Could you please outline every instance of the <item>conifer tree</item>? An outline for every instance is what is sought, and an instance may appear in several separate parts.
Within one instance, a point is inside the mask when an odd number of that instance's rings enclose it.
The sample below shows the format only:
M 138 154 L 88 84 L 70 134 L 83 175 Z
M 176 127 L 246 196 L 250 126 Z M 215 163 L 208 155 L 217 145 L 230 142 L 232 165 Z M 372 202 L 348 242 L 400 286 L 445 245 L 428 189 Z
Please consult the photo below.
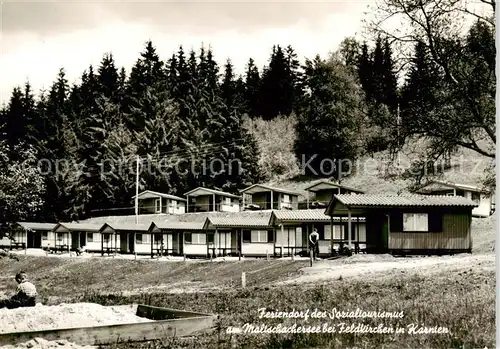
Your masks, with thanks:
M 285 52 L 279 45 L 273 47 L 273 50 L 268 67 L 264 69 L 260 94 L 260 99 L 262 108 L 262 117 L 268 120 L 280 115 L 288 115 L 292 112 L 295 102 L 295 98 L 296 90 L 299 79 L 297 72 L 298 64 L 295 53 L 291 47 L 288 47 Z
M 258 68 L 257 67 L 254 61 L 251 57 L 248 62 L 247 67 L 245 81 L 245 99 L 247 104 L 246 109 L 247 113 L 252 117 L 256 117 L 261 115 L 261 109 L 259 99 L 259 92 L 261 88 L 261 80 Z

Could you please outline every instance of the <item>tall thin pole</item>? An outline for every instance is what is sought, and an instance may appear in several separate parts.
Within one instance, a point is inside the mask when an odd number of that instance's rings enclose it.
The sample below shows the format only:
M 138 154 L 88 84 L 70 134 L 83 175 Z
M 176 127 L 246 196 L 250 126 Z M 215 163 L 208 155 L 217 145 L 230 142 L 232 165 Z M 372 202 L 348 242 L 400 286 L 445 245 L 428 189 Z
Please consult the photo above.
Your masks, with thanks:
M 140 159 L 138 154 L 137 156 L 136 163 L 136 187 L 135 206 L 136 224 L 138 224 L 138 216 L 139 212 L 138 205 L 139 184 L 139 163 Z
M 397 109 L 397 134 L 398 144 L 397 163 L 398 168 L 400 165 L 400 151 L 399 147 L 400 143 L 400 126 L 401 122 L 400 117 L 400 106 L 398 102 Z

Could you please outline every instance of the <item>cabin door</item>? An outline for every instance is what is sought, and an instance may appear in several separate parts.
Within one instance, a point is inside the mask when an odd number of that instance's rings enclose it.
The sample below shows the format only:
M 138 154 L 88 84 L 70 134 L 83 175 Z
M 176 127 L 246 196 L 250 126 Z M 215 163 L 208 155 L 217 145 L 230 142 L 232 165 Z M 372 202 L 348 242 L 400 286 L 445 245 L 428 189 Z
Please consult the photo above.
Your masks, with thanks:
M 27 234 L 27 248 L 34 248 L 34 238 L 35 234 L 32 231 L 28 231 Z
M 87 233 L 83 232 L 84 233 L 80 233 L 79 240 L 80 238 L 80 247 L 86 246 L 87 238 L 86 240 L 87 236 Z M 90 233 L 88 234 L 92 234 L 94 233 Z
M 80 247 L 79 244 L 80 240 L 79 239 L 79 232 L 71 232 L 71 248 L 75 250 L 79 248 Z
M 386 252 L 388 248 L 388 239 L 389 229 L 387 220 L 384 220 L 383 225 L 382 223 L 381 242 L 381 246 L 380 246 L 382 251 L 380 252 Z
M 122 233 L 124 232 L 120 233 L 120 252 L 123 253 L 128 253 L 129 251 L 128 249 L 129 233 Z
M 130 252 L 131 253 L 135 253 L 134 245 L 135 239 L 135 233 L 129 233 L 128 236 L 128 249 Z
M 178 250 L 180 255 L 183 255 L 184 251 L 183 252 L 184 242 L 184 234 L 185 233 L 181 232 L 177 234 L 178 238 Z

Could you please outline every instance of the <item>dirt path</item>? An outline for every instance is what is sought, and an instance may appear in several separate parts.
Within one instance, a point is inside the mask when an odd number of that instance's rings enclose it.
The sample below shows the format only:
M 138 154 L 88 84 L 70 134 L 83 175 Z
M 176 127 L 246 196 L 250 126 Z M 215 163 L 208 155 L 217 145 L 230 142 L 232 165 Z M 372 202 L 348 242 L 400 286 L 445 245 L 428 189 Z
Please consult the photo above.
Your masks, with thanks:
M 390 256 L 359 255 L 339 260 L 317 262 L 313 267 L 308 267 L 301 269 L 304 274 L 276 284 L 297 284 L 317 282 L 323 282 L 343 278 L 354 278 L 359 279 L 371 274 L 370 277 L 385 277 L 396 271 L 402 271 L 415 272 L 427 274 L 438 273 L 448 270 L 458 270 L 478 268 L 483 268 L 489 270 L 494 270 L 495 266 L 495 256 L 492 252 L 488 254 L 447 256 L 437 257 L 419 257 L 397 258 Z

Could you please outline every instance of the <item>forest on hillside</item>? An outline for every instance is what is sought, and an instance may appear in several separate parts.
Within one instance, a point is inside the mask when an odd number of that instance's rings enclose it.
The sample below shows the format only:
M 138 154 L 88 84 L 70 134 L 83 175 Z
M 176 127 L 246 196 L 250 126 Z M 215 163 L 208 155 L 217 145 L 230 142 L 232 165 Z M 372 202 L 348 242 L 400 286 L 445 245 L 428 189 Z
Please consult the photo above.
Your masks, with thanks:
M 281 171 L 280 162 L 274 169 L 263 171 L 259 165 L 259 147 L 253 133 L 245 126 L 248 120 L 279 120 L 283 116 L 293 115 L 296 119 L 294 149 L 297 160 L 306 159 L 308 166 L 302 169 L 305 175 L 317 177 L 350 173 L 342 159 L 354 160 L 363 155 L 385 150 L 396 152 L 411 138 L 424 139 L 429 142 L 428 158 L 415 166 L 423 170 L 463 146 L 491 159 L 495 158 L 495 45 L 494 2 L 492 16 L 475 16 L 474 24 L 461 36 L 449 21 L 465 13 L 455 0 L 446 11 L 433 5 L 432 1 L 420 1 L 418 6 L 397 7 L 400 2 L 385 0 L 378 5 L 379 14 L 400 13 L 408 20 L 409 35 L 402 37 L 384 30 L 379 21 L 370 24 L 373 34 L 373 44 L 347 37 L 329 57 L 312 57 L 301 64 L 293 47 L 274 46 L 266 67 L 257 67 L 253 59 L 249 58 L 244 76 L 237 76 L 230 60 L 220 67 L 214 58 L 216 54 L 210 47 L 201 47 L 196 51 L 185 52 L 182 46 L 169 57 L 159 57 L 154 44 L 147 41 L 131 71 L 116 66 L 112 53 L 105 54 L 98 67 L 88 66 L 78 83 L 70 85 L 62 68 L 49 90 L 36 93 L 29 82 L 14 88 L 9 100 L 0 110 L 0 222 L 10 222 L 18 220 L 59 221 L 82 219 L 102 210 L 130 207 L 135 188 L 137 160 L 140 165 L 140 188 L 179 195 L 200 185 L 232 192 L 254 183 L 268 180 Z

